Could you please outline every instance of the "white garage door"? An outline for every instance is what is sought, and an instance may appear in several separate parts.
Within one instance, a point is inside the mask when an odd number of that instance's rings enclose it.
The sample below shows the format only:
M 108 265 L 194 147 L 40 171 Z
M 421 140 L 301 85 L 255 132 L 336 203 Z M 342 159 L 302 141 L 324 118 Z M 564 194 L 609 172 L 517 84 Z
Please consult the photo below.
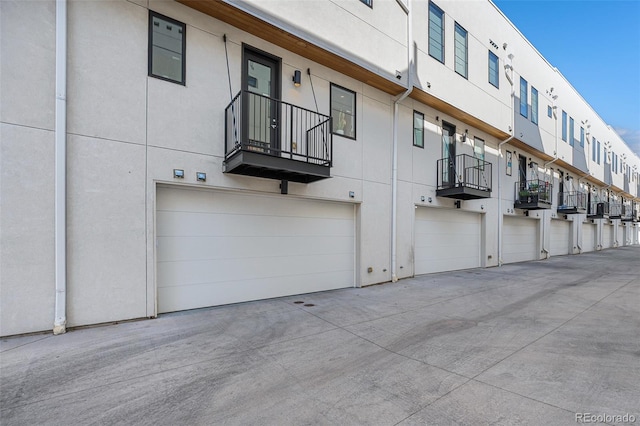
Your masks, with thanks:
M 590 252 L 595 250 L 596 242 L 597 241 L 596 237 L 597 225 L 590 223 L 582 223 L 582 245 L 581 243 L 582 252 Z
M 613 225 L 608 224 L 603 222 L 602 227 L 602 244 L 603 248 L 608 248 L 612 247 L 613 243 Z
M 415 222 L 415 275 L 438 272 L 474 268 L 481 266 L 480 258 L 481 248 L 481 219 L 480 214 L 456 210 L 450 210 L 430 208 L 417 208 Z
M 618 245 L 621 246 L 625 245 L 624 244 L 624 233 L 623 224 L 620 222 L 619 222 L 617 227 L 616 228 Z
M 269 196 L 159 187 L 157 197 L 157 287 L 158 309 L 160 313 L 341 288 L 354 286 L 355 239 L 354 205 L 299 199 L 282 196 Z
M 505 216 L 503 222 L 503 263 L 509 263 L 534 260 L 539 260 L 538 238 L 539 220 L 518 217 Z
M 551 219 L 550 238 L 550 252 L 551 256 L 566 255 L 570 253 L 571 244 L 571 238 L 570 231 L 572 222 L 561 220 L 555 220 Z

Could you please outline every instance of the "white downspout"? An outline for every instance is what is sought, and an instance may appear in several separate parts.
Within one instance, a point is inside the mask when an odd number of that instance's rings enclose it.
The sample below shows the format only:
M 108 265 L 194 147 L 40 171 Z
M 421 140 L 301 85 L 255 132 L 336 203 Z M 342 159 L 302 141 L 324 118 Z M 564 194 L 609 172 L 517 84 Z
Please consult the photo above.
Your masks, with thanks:
M 510 93 L 511 101 L 511 136 L 499 143 L 498 148 L 498 228 L 497 232 L 498 244 L 498 267 L 502 266 L 503 262 L 502 255 L 502 239 L 503 217 L 502 208 L 501 175 L 500 159 L 503 155 L 501 150 L 503 145 L 511 141 L 515 136 L 515 90 L 513 80 L 513 76 L 508 73 L 509 69 L 513 75 L 513 66 L 510 64 L 505 64 L 505 72 L 507 79 L 511 86 L 511 95 Z M 509 59 L 513 60 L 513 55 L 509 54 Z
M 557 132 L 558 128 L 557 123 L 557 109 L 556 100 L 559 95 L 553 95 L 553 89 L 552 87 L 549 93 L 552 97 L 553 105 L 552 110 L 555 122 L 554 123 L 554 142 L 555 146 L 554 151 L 554 158 L 548 162 L 544 164 L 545 176 L 546 176 L 548 166 L 550 165 L 559 159 L 558 152 L 558 137 Z M 545 256 L 545 259 L 549 259 L 550 255 L 549 247 L 546 247 L 545 231 L 546 221 L 546 212 L 544 209 L 542 212 L 542 250 Z M 554 178 L 554 177 L 552 173 L 551 178 L 552 183 Z
M 67 42 L 67 0 L 56 0 L 56 51 L 55 124 L 55 287 L 56 291 L 55 298 L 55 316 L 53 330 L 54 335 L 66 333 L 66 118 Z
M 401 0 L 398 3 L 404 11 L 407 16 L 407 90 L 397 98 L 394 101 L 393 134 L 392 161 L 392 203 L 391 220 L 392 224 L 391 237 L 391 278 L 392 282 L 398 282 L 397 269 L 397 209 L 398 151 L 398 135 L 399 105 L 413 90 L 413 80 L 411 70 L 413 63 L 413 46 L 411 4 L 411 0 L 407 0 L 406 6 Z

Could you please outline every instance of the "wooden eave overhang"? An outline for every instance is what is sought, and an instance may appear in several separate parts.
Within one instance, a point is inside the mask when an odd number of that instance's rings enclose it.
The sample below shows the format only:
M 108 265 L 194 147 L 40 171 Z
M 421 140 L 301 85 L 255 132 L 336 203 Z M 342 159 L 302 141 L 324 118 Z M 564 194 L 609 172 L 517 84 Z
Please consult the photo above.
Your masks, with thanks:
M 290 33 L 267 22 L 222 0 L 176 0 L 180 3 L 217 19 L 306 58 L 335 70 L 341 73 L 394 96 L 406 91 L 405 87 L 366 68 L 310 42 L 296 35 Z

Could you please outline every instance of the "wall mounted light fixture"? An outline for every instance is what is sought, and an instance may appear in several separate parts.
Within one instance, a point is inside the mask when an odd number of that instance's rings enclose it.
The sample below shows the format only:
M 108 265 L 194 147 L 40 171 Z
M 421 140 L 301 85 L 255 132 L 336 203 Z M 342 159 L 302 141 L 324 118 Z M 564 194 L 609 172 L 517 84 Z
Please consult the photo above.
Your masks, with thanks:
M 295 70 L 292 79 L 295 87 L 300 87 L 301 83 L 301 71 L 299 70 Z

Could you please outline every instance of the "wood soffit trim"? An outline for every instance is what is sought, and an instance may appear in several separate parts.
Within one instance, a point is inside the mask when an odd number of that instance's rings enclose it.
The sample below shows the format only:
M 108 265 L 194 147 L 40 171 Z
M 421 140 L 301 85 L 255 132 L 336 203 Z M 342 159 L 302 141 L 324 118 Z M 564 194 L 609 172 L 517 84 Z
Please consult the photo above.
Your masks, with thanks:
M 299 37 L 274 26 L 221 0 L 176 0 L 180 3 L 270 42 L 287 50 L 323 65 L 394 96 L 404 92 L 405 88 L 401 85 L 377 74 L 365 68 L 311 43 Z

